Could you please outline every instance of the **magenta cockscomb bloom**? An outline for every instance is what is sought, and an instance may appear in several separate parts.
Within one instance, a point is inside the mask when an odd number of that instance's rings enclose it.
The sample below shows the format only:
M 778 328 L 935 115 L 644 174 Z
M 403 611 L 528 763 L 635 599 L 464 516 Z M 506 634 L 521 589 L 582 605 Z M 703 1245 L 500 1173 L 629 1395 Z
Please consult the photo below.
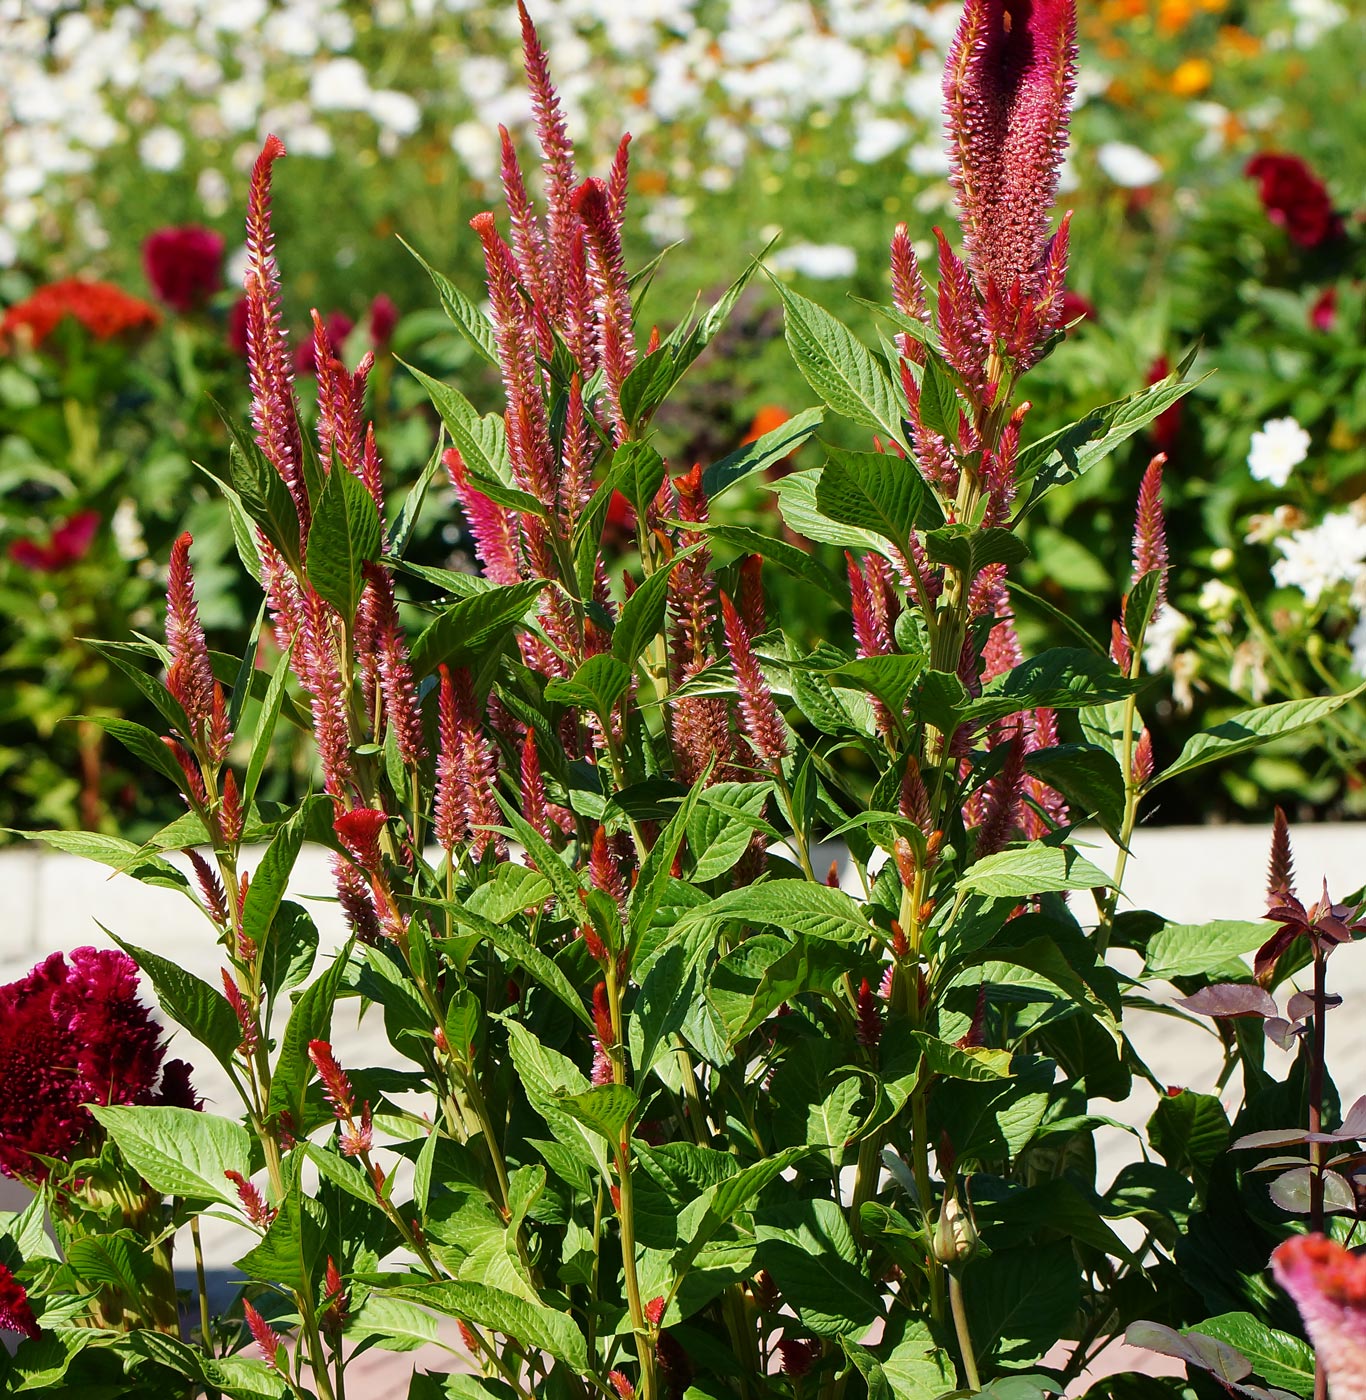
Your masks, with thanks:
M 200 306 L 221 288 L 223 258 L 225 243 L 221 235 L 200 225 L 161 228 L 148 236 L 143 245 L 143 266 L 149 283 L 158 299 L 184 314 Z
M 1366 1258 L 1319 1234 L 1296 1236 L 1277 1246 L 1270 1263 L 1278 1283 L 1288 1292 L 1296 1304 L 1328 1378 L 1331 1400 L 1366 1400 Z
M 36 1339 L 41 1331 L 24 1287 L 16 1280 L 11 1270 L 5 1264 L 0 1264 L 0 1329 L 20 1334 L 31 1339 Z
M 1075 0 L 969 0 L 948 58 L 944 83 L 946 124 L 953 166 L 953 179 L 974 275 L 984 293 L 992 280 L 1004 295 L 1018 280 L 1029 285 L 1042 265 L 1048 240 L 1048 222 L 1067 139 L 1068 118 L 1076 71 Z
M 101 517 L 97 511 L 85 510 L 74 514 L 57 525 L 48 540 L 23 539 L 13 542 L 9 548 L 9 556 L 14 563 L 32 572 L 51 573 L 60 571 L 79 561 L 89 550 L 99 529 Z
M 1343 236 L 1343 223 L 1324 184 L 1301 158 L 1293 155 L 1265 152 L 1252 157 L 1245 168 L 1246 175 L 1258 181 L 1260 199 L 1271 222 L 1283 227 L 1292 241 L 1302 247 L 1314 248 Z
M 0 1172 L 32 1181 L 46 1180 L 48 1169 L 39 1156 L 70 1160 L 97 1128 L 85 1105 L 170 1103 L 197 1108 L 185 1063 L 176 1060 L 163 1066 L 164 1048 L 149 1009 L 138 1000 L 137 966 L 124 953 L 85 947 L 70 953 L 70 964 L 62 953 L 54 953 L 23 978 L 0 988 Z

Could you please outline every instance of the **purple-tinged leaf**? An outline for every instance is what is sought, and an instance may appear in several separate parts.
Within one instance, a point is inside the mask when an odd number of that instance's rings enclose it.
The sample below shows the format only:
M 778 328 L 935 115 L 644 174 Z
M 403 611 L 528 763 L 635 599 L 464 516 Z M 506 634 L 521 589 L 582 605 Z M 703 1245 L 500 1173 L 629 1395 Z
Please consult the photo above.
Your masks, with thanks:
M 1308 1214 L 1310 1210 L 1310 1188 L 1312 1172 L 1308 1165 L 1287 1172 L 1272 1182 L 1269 1191 L 1272 1200 L 1284 1210 L 1297 1214 Z M 1326 1170 L 1323 1174 L 1323 1205 L 1326 1213 L 1356 1213 L 1356 1198 L 1350 1183 L 1338 1173 Z
M 1235 1384 L 1252 1374 L 1253 1366 L 1239 1351 L 1223 1342 L 1196 1332 L 1182 1334 L 1164 1325 L 1147 1321 L 1133 1323 L 1126 1331 L 1125 1340 L 1130 1345 L 1169 1356 L 1210 1372 L 1226 1384 Z
M 1296 1156 L 1277 1156 L 1263 1160 L 1244 1170 L 1258 1173 L 1272 1171 L 1280 1171 L 1286 1168 L 1297 1168 L 1305 1165 L 1305 1158 Z
M 1293 1021 L 1302 1021 L 1313 1015 L 1314 1009 L 1314 999 L 1312 993 L 1304 992 L 1296 992 L 1290 999 L 1287 1006 L 1286 1015 Z M 1330 994 L 1325 997 L 1325 1011 L 1331 1011 L 1341 1005 L 1343 998 L 1335 994 Z
M 1277 1009 L 1274 1000 L 1266 990 L 1254 984 L 1229 983 L 1203 988 L 1189 997 L 1177 999 L 1176 1004 L 1194 1013 L 1219 1018 L 1252 1016 L 1271 1017 L 1276 1015 Z
M 1270 1017 L 1264 1023 L 1264 1031 L 1268 1039 L 1285 1051 L 1292 1049 L 1296 1041 L 1303 1033 L 1304 1028 L 1301 1024 L 1279 1017 Z
M 1231 1143 L 1234 1150 L 1296 1146 L 1303 1144 L 1309 1140 L 1308 1132 L 1299 1128 L 1263 1131 L 1243 1136 Z
M 1339 1138 L 1354 1140 L 1366 1139 L 1366 1094 L 1353 1103 L 1344 1118 L 1338 1133 Z

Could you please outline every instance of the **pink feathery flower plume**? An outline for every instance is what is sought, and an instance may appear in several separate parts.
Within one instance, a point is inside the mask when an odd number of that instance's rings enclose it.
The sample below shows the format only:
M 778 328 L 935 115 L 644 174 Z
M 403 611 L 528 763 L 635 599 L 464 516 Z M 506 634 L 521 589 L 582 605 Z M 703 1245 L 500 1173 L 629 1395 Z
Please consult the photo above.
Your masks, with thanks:
M 1043 260 L 1059 171 L 1067 143 L 1069 111 L 1076 75 L 1076 0 L 968 0 L 947 60 L 944 83 L 946 127 L 953 168 L 952 177 L 973 271 L 983 294 L 994 280 L 1003 295 L 1018 281 L 1030 288 Z
M 788 742 L 781 718 L 753 650 L 748 630 L 728 595 L 723 592 L 721 598 L 724 631 L 740 698 L 740 709 L 746 735 L 761 758 L 771 763 L 779 760 L 788 753 Z
M 287 485 L 299 516 L 301 541 L 306 539 L 311 512 L 302 470 L 302 448 L 293 389 L 293 369 L 282 325 L 279 278 L 270 213 L 272 165 L 287 152 L 280 138 L 269 134 L 253 169 L 249 190 L 246 232 L 248 263 L 244 281 L 247 312 L 247 354 L 252 395 L 252 415 L 259 446 Z
M 1294 896 L 1294 866 L 1288 821 L 1282 808 L 1277 806 L 1275 810 L 1271 848 L 1268 867 L 1268 905 L 1276 908 Z
M 337 649 L 338 641 L 334 626 L 335 612 L 319 594 L 310 590 L 304 601 L 299 642 L 294 655 L 295 671 L 308 692 L 326 792 L 335 798 L 342 799 L 352 778 L 350 723 Z
M 468 840 L 473 858 L 478 861 L 492 843 L 499 859 L 506 859 L 506 839 L 487 829 L 499 823 L 500 814 L 495 797 L 497 767 L 494 752 L 481 730 L 469 672 L 458 667 L 453 674 L 444 664 L 440 669 L 438 705 L 438 753 L 434 833 L 438 844 L 448 853 Z
M 383 697 L 385 714 L 394 729 L 399 754 L 405 764 L 415 764 L 427 756 L 422 721 L 407 647 L 396 603 L 392 574 L 378 565 L 365 564 L 365 577 L 374 600 L 374 623 L 379 687 Z
M 1293 1298 L 1328 1379 L 1331 1400 L 1366 1400 L 1366 1259 L 1320 1234 L 1294 1236 L 1280 1244 L 1272 1254 L 1271 1267 L 1277 1281 Z
M 924 282 L 906 223 L 896 225 L 890 248 L 890 257 L 893 303 L 903 314 L 928 325 L 930 320 L 925 298 Z M 925 359 L 924 344 L 913 335 L 903 332 L 896 337 L 898 348 L 905 358 L 917 364 L 923 364 Z
M 554 287 L 545 238 L 531 202 L 518 156 L 507 128 L 500 125 L 501 155 L 501 175 L 505 200 L 513 232 L 513 248 L 523 284 L 536 303 L 543 308 L 554 307 Z M 542 345 L 542 353 L 548 359 L 553 346 Z
M 166 629 L 167 647 L 171 657 L 166 686 L 185 711 L 191 727 L 190 739 L 203 745 L 213 762 L 222 762 L 231 740 L 221 688 L 214 678 L 204 633 L 199 617 L 189 553 L 192 537 L 187 531 L 178 538 L 172 548 L 168 576 Z
M 244 1316 L 261 1357 L 272 1370 L 283 1373 L 282 1360 L 287 1365 L 285 1354 L 285 1343 L 283 1337 L 273 1329 L 256 1308 L 248 1301 L 243 1301 Z
M 1151 572 L 1158 572 L 1158 603 L 1165 601 L 1165 585 L 1168 558 L 1161 490 L 1163 467 L 1166 461 L 1166 454 L 1157 454 L 1152 459 L 1144 474 L 1138 495 L 1133 546 L 1133 579 L 1135 583 Z
M 635 362 L 636 354 L 631 300 L 622 247 L 620 224 L 614 216 L 609 185 L 598 178 L 586 179 L 574 194 L 573 208 L 581 219 L 589 251 L 592 279 L 597 301 L 601 358 L 605 375 L 607 395 L 618 441 L 625 437 L 628 427 L 621 408 L 621 387 Z
M 502 585 L 518 582 L 521 578 L 517 555 L 518 533 L 516 514 L 489 499 L 472 484 L 468 470 L 457 449 L 451 448 L 443 455 L 443 461 L 475 543 L 475 550 L 486 576 L 491 582 Z

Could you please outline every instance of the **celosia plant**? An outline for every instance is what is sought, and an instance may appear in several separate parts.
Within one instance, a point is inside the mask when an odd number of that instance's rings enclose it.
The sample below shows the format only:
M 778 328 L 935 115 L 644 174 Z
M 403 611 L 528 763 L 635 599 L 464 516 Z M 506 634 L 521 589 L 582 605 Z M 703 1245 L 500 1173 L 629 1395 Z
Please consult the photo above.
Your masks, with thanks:
M 1186 392 L 1178 373 L 1051 436 L 1031 439 L 1021 381 L 1062 332 L 1068 224 L 1049 230 L 1075 65 L 1071 4 L 970 0 L 945 78 L 946 107 L 967 258 L 938 232 L 937 286 L 927 285 L 905 226 L 891 236 L 891 342 L 871 352 L 832 316 L 779 283 L 791 353 L 825 405 L 873 435 L 868 452 L 833 447 L 774 487 L 792 536 L 846 550 L 847 579 L 833 577 L 818 552 L 726 522 L 724 492 L 812 438 L 824 410 L 807 410 L 721 461 L 670 467 L 652 443 L 650 421 L 757 271 L 665 334 L 642 320 L 622 249 L 630 182 L 625 138 L 605 178 L 583 178 L 534 25 L 521 10 L 528 80 L 540 134 L 543 206 L 503 133 L 507 236 L 492 211 L 471 220 L 485 258 L 490 314 L 436 272 L 440 301 L 477 356 L 501 374 L 506 412 L 481 417 L 459 389 L 419 372 L 446 429 L 425 473 L 395 510 L 365 410 L 369 355 L 352 371 L 315 315 L 316 439 L 302 428 L 282 319 L 269 192 L 284 145 L 270 136 L 250 178 L 245 323 L 254 412 L 222 471 L 240 551 L 261 582 L 279 656 L 272 675 L 209 652 L 197 611 L 188 534 L 171 551 L 165 644 L 120 651 L 164 716 L 166 732 L 108 726 L 182 794 L 188 811 L 147 846 L 102 845 L 105 859 L 194 899 L 222 950 L 221 990 L 130 944 L 168 1013 L 215 1057 L 242 1098 L 242 1118 L 141 1106 L 92 1108 L 116 1155 L 177 1217 L 230 1212 L 242 1235 L 240 1305 L 215 1322 L 204 1299 L 192 1342 L 106 1325 L 102 1351 L 155 1391 L 342 1398 L 355 1353 L 420 1335 L 430 1313 L 454 1320 L 478 1379 L 416 1372 L 410 1395 L 841 1398 L 1056 1394 L 1141 1310 L 1144 1276 L 1190 1198 L 1184 1158 L 1104 1187 L 1095 1177 L 1093 1101 L 1126 1097 L 1139 1064 L 1119 1031 L 1123 987 L 1104 950 L 1144 946 L 1162 921 L 1120 912 L 1118 883 L 1069 839 L 1091 817 L 1127 848 L 1143 798 L 1166 779 L 1330 713 L 1341 697 L 1247 713 L 1161 766 L 1138 709 L 1145 633 L 1162 604 L 1166 555 L 1159 460 L 1139 488 L 1132 585 L 1110 639 L 1025 658 L 1012 618 L 1007 569 L 1023 552 L 1012 525 L 1041 498 L 1093 465 Z M 429 482 L 445 469 L 477 546 L 479 576 L 407 564 L 404 551 Z M 847 631 L 803 650 L 767 614 L 764 570 L 785 569 L 850 609 Z M 287 882 L 305 840 L 327 846 L 351 941 L 314 977 L 318 934 Z M 18 1274 L 77 1383 L 84 1301 L 61 1270 L 19 1248 Z M 288 812 L 259 799 L 280 720 L 312 732 L 319 790 Z M 334 1010 L 343 999 L 378 1006 L 403 1069 L 357 1064 Z M 1136 1255 L 1106 1220 L 1136 1215 L 1153 1241 Z M 602 543 L 616 498 L 633 546 L 623 558 Z M 1094 936 L 1067 902 L 1071 891 L 1098 896 Z

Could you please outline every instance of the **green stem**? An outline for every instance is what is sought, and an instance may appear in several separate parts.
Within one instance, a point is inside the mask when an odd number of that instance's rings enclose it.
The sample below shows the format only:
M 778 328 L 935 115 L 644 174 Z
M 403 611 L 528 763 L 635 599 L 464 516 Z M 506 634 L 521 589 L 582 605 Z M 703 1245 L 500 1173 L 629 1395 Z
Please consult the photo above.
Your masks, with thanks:
M 966 1381 L 969 1388 L 975 1392 L 980 1389 L 980 1380 L 969 1326 L 961 1281 L 957 1273 L 949 1270 L 949 1297 Z

